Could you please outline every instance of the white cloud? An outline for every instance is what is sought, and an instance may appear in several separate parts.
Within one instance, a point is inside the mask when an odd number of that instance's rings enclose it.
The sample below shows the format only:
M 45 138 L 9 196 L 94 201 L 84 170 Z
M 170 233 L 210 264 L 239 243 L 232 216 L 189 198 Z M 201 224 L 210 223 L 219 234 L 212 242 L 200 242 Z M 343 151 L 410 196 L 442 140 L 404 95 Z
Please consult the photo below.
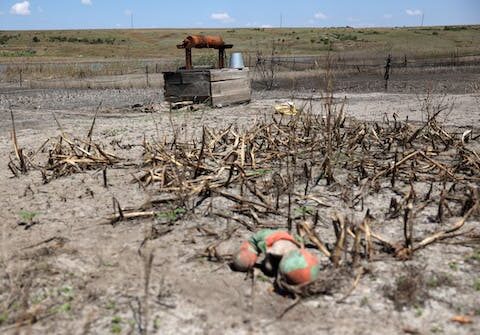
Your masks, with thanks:
M 323 20 L 327 19 L 327 17 L 324 13 L 320 12 L 318 12 L 314 14 L 314 18 L 318 20 Z
M 412 16 L 421 16 L 423 14 L 421 10 L 417 9 L 407 9 L 406 12 L 407 15 Z
M 11 14 L 16 15 L 20 15 L 24 16 L 29 15 L 31 14 L 30 7 L 30 2 L 28 1 L 24 1 L 22 2 L 16 3 L 11 7 L 10 12 Z
M 260 24 L 257 22 L 249 22 L 245 24 L 245 27 L 258 28 L 272 28 L 274 27 L 270 24 Z
M 232 22 L 235 20 L 226 12 L 218 12 L 216 13 L 212 13 L 209 17 L 213 20 L 224 22 L 224 23 L 228 22 Z
M 376 27 L 379 25 L 372 23 L 361 23 L 352 25 L 354 28 L 371 28 Z
M 92 5 L 92 1 L 90 0 L 81 0 L 81 3 L 84 5 Z
M 385 19 L 389 19 L 393 18 L 393 15 L 391 14 L 384 14 L 383 17 Z
M 127 9 L 124 11 L 124 14 L 127 16 L 131 16 L 133 12 L 131 10 Z

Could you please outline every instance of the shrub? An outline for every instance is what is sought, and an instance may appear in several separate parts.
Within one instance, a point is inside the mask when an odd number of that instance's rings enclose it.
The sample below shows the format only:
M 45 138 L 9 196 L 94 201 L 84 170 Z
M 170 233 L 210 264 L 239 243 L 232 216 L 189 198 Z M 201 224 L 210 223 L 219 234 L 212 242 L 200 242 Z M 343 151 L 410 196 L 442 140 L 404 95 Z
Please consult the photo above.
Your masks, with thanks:
M 444 30 L 447 31 L 456 31 L 465 30 L 468 28 L 464 26 L 444 26 Z
M 4 51 L 0 52 L 0 57 L 30 57 L 35 55 L 36 53 L 36 51 L 34 50 L 29 49 L 25 50 L 9 51 Z
M 8 35 L 0 35 L 0 45 L 3 45 L 7 43 L 12 37 Z

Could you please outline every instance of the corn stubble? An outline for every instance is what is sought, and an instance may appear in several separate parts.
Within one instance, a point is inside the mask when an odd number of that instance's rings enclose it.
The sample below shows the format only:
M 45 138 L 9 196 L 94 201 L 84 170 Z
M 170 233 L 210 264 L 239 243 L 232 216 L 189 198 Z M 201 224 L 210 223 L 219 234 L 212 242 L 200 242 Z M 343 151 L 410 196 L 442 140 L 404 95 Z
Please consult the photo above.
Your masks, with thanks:
M 329 261 L 325 270 L 330 274 L 321 281 L 295 288 L 279 283 L 282 288 L 296 295 L 309 296 L 327 291 L 327 279 L 354 273 L 350 293 L 364 272 L 362 263 L 382 255 L 402 260 L 412 259 L 415 253 L 433 243 L 449 238 L 461 238 L 473 232 L 464 228 L 466 221 L 478 214 L 478 184 L 480 180 L 480 159 L 475 146 L 475 138 L 465 139 L 465 133 L 444 126 L 437 120 L 444 108 L 427 109 L 428 119 L 422 123 L 385 118 L 382 122 L 363 122 L 344 116 L 345 101 L 336 101 L 331 94 L 323 98 L 324 103 L 321 112 L 312 111 L 306 103 L 296 116 L 271 115 L 241 129 L 234 124 L 222 129 L 203 127 L 200 138 L 181 141 L 177 131 L 170 139 L 144 139 L 142 162 L 136 162 L 133 181 L 145 189 L 155 190 L 155 196 L 138 208 L 126 210 L 116 201 L 115 206 L 117 213 L 107 220 L 110 224 L 153 217 L 169 217 L 166 223 L 170 225 L 188 215 L 203 215 L 234 222 L 251 231 L 263 228 L 284 228 L 301 234 L 308 245 L 317 248 Z M 47 161 L 33 163 L 33 158 L 23 160 L 31 163 L 27 167 L 43 171 L 45 181 L 88 170 L 123 168 L 134 161 L 117 157 L 92 140 L 92 128 L 85 140 L 71 139 L 63 134 L 50 143 Z M 399 219 L 402 223 L 398 229 L 404 239 L 391 242 L 373 229 L 379 224 L 366 206 L 382 190 L 396 194 L 385 208 L 385 220 Z M 437 213 L 433 220 L 443 222 L 450 217 L 461 217 L 453 225 L 429 235 L 414 236 L 416 224 L 420 215 L 434 207 Z M 334 239 L 319 235 L 318 221 L 324 219 L 318 212 L 330 214 Z M 15 155 L 8 166 L 19 175 L 24 165 L 15 141 Z M 214 260 L 228 260 L 230 255 L 218 255 L 215 244 L 206 249 L 204 256 Z M 317 210 L 294 211 L 292 206 L 307 205 Z M 354 220 L 351 212 L 366 212 L 362 221 Z M 420 194 L 420 184 L 430 186 L 427 194 Z M 159 213 L 181 213 L 177 215 L 159 215 Z

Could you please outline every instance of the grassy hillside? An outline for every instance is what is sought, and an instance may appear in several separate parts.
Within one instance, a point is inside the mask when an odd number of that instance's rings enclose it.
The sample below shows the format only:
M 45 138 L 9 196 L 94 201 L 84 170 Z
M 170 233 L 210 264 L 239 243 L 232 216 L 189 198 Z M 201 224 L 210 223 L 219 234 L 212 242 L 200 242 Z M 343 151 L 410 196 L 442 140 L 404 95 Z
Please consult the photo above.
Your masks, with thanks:
M 26 58 L 30 61 L 53 59 L 118 59 L 175 58 L 182 57 L 183 53 L 174 46 L 190 34 L 203 34 L 222 35 L 226 42 L 234 44 L 235 50 L 254 55 L 258 52 L 270 53 L 274 42 L 277 53 L 287 55 L 321 55 L 329 52 L 340 54 L 346 57 L 364 57 L 369 58 L 388 53 L 403 54 L 414 57 L 446 57 L 455 52 L 461 55 L 480 54 L 480 26 L 469 26 L 445 27 L 434 27 L 386 28 L 341 28 L 315 29 L 311 28 L 253 29 L 205 30 L 191 29 L 187 30 L 177 29 L 91 30 L 43 31 L 0 31 L 0 62 L 9 62 Z

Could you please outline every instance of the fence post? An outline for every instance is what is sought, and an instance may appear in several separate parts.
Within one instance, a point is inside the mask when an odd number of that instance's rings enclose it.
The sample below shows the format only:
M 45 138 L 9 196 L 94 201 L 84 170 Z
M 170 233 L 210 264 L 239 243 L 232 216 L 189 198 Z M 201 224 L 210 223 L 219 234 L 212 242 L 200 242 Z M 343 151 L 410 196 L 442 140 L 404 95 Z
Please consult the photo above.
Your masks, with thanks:
M 19 84 L 21 88 L 23 86 L 22 73 L 22 69 L 19 69 Z
M 385 85 L 385 91 L 389 90 L 388 89 L 388 81 L 390 77 L 391 58 L 391 55 L 389 54 L 386 60 L 385 71 L 384 75 Z
M 146 75 L 146 83 L 147 87 L 150 87 L 149 82 L 149 78 L 148 65 L 146 65 L 146 73 L 145 71 Z

